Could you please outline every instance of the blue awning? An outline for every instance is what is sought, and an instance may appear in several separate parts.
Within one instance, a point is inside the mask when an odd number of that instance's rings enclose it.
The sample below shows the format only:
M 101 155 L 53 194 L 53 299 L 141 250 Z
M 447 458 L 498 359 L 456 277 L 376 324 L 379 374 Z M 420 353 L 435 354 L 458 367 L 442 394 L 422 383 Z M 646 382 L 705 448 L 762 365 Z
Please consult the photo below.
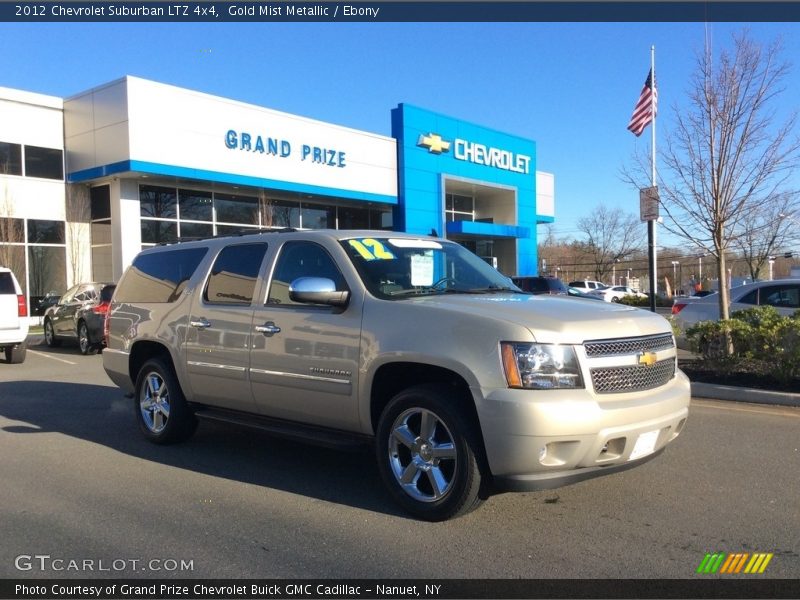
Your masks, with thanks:
M 532 236 L 528 227 L 523 227 L 490 223 L 477 221 L 451 221 L 446 223 L 446 231 L 448 235 L 460 235 L 473 236 L 485 238 L 528 238 Z

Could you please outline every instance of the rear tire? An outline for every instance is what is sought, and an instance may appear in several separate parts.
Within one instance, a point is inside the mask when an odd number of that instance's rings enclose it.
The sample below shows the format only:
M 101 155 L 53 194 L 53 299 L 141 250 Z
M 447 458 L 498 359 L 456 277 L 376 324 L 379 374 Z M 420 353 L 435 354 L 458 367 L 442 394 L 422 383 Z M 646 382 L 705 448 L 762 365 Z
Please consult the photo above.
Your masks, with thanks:
M 92 343 L 89 334 L 88 327 L 85 321 L 80 321 L 78 325 L 78 341 L 81 354 L 86 355 L 94 354 L 95 347 Z
M 450 389 L 442 385 L 424 385 L 410 388 L 400 393 L 391 400 L 380 417 L 377 429 L 376 449 L 378 464 L 382 479 L 395 500 L 407 511 L 419 518 L 430 521 L 441 521 L 463 515 L 478 507 L 483 500 L 480 461 L 482 449 L 476 424 L 457 408 L 462 399 L 454 397 Z
M 27 343 L 24 341 L 17 345 L 8 347 L 5 348 L 5 357 L 7 362 L 11 364 L 20 364 L 25 361 L 27 350 Z
M 171 365 L 159 357 L 148 361 L 143 365 L 138 374 L 135 388 L 134 403 L 138 423 L 142 432 L 147 439 L 156 444 L 169 444 L 183 441 L 191 437 L 197 426 L 196 418 L 190 409 Z

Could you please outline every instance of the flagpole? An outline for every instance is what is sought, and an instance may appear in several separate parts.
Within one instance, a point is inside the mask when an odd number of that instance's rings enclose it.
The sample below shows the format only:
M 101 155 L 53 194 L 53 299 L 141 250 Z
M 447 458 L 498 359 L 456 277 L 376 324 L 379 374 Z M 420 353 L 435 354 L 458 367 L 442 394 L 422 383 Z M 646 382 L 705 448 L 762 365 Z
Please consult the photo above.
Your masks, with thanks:
M 657 276 L 658 278 L 657 268 L 656 221 L 651 218 L 648 223 L 649 276 L 650 284 L 649 288 L 650 304 L 650 310 L 656 313 Z M 655 46 L 651 44 L 651 92 L 650 96 L 652 121 L 651 124 L 651 185 L 655 188 L 657 184 L 656 171 L 656 105 L 655 96 L 656 92 L 655 73 Z

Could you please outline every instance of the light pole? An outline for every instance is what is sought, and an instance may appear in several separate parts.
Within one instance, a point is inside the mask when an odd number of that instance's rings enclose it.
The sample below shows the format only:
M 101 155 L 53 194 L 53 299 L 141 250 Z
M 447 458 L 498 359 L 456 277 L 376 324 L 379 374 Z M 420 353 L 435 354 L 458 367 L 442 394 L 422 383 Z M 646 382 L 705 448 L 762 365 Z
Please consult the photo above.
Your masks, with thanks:
M 673 296 L 675 291 L 677 291 L 678 287 L 677 276 L 677 266 L 681 263 L 678 261 L 673 260 L 671 263 L 673 267 L 673 279 L 674 289 Z
M 769 280 L 772 281 L 773 279 L 773 266 L 775 262 L 775 256 L 768 256 L 769 274 Z

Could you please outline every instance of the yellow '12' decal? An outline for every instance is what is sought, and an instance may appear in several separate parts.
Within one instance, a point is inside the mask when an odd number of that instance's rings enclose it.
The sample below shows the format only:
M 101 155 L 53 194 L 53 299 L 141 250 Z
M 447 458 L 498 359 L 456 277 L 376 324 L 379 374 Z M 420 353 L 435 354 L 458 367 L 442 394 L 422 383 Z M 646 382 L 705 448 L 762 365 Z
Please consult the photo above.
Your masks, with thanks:
M 362 240 L 349 240 L 349 244 L 358 252 L 361 257 L 368 261 L 375 260 L 391 260 L 396 258 L 380 241 L 371 238 L 367 238 Z

